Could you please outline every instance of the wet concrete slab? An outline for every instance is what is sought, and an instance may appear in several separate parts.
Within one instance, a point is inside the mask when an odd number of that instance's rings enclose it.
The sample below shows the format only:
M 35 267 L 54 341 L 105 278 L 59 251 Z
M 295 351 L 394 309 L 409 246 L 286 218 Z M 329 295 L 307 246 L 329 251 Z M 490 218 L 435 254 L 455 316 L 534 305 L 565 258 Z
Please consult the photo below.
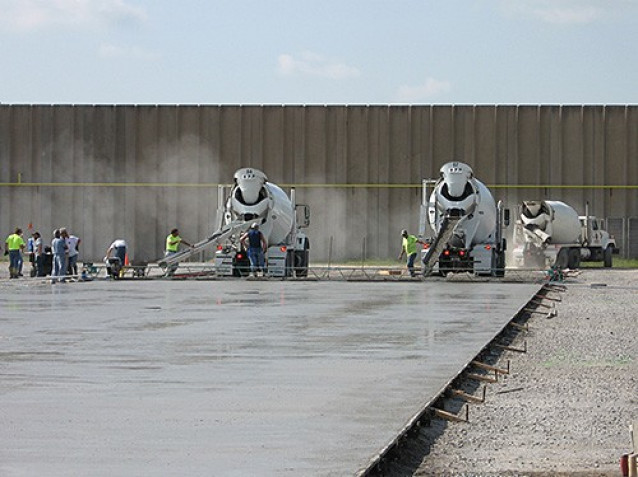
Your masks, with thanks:
M 419 282 L 409 283 L 238 281 L 99 281 L 55 285 L 7 280 L 0 283 L 0 476 L 44 475 L 53 476 L 81 475 L 298 476 L 350 476 L 363 467 L 444 384 L 492 338 L 540 287 L 536 284 Z

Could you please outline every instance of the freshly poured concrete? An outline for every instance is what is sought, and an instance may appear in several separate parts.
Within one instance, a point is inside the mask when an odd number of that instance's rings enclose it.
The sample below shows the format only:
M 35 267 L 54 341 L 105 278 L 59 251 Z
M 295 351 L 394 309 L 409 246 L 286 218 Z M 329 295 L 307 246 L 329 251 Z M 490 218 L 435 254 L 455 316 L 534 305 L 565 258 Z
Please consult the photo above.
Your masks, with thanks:
M 540 287 L 532 284 L 418 282 L 414 283 L 282 282 L 278 281 L 102 281 L 56 285 L 6 280 L 0 283 L 0 475 L 95 476 L 171 475 L 208 476 L 351 475 L 364 466 L 443 385 L 490 340 Z

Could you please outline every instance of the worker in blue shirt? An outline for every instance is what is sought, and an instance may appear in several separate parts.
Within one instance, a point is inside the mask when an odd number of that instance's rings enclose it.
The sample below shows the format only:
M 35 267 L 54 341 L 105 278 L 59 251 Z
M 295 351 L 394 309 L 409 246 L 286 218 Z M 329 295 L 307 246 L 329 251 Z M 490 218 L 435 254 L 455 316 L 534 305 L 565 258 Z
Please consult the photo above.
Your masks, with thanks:
M 264 255 L 267 250 L 267 243 L 263 234 L 259 229 L 259 225 L 257 223 L 253 223 L 248 231 L 240 237 L 240 243 L 247 251 L 251 266 L 251 271 L 253 276 L 257 276 L 258 271 L 264 271 L 264 264 L 265 260 Z

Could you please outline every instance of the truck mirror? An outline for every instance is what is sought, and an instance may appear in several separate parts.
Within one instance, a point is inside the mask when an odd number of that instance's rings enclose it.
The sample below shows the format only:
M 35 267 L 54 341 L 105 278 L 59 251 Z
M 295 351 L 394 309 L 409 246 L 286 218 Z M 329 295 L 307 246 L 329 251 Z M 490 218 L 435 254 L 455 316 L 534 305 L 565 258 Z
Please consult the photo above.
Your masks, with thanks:
M 509 226 L 510 222 L 510 209 L 506 208 L 505 210 L 504 208 L 504 224 L 506 227 Z
M 297 216 L 297 223 L 300 228 L 304 228 L 310 226 L 310 210 L 308 206 L 301 204 L 297 204 L 296 208 Z M 301 214 L 301 218 L 300 217 Z

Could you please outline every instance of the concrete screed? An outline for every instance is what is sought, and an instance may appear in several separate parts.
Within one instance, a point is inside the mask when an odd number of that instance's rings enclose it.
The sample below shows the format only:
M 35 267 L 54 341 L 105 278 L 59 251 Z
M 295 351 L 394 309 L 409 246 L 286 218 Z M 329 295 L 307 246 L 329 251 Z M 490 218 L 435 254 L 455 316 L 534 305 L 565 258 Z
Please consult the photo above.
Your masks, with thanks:
M 40 281 L 0 281 L 1 332 L 0 392 L 0 474 L 4 476 L 41 475 L 55 476 L 70 475 L 351 475 L 361 468 L 483 347 L 540 288 L 539 284 L 417 282 L 413 283 L 242 281 L 100 281 L 51 285 Z

